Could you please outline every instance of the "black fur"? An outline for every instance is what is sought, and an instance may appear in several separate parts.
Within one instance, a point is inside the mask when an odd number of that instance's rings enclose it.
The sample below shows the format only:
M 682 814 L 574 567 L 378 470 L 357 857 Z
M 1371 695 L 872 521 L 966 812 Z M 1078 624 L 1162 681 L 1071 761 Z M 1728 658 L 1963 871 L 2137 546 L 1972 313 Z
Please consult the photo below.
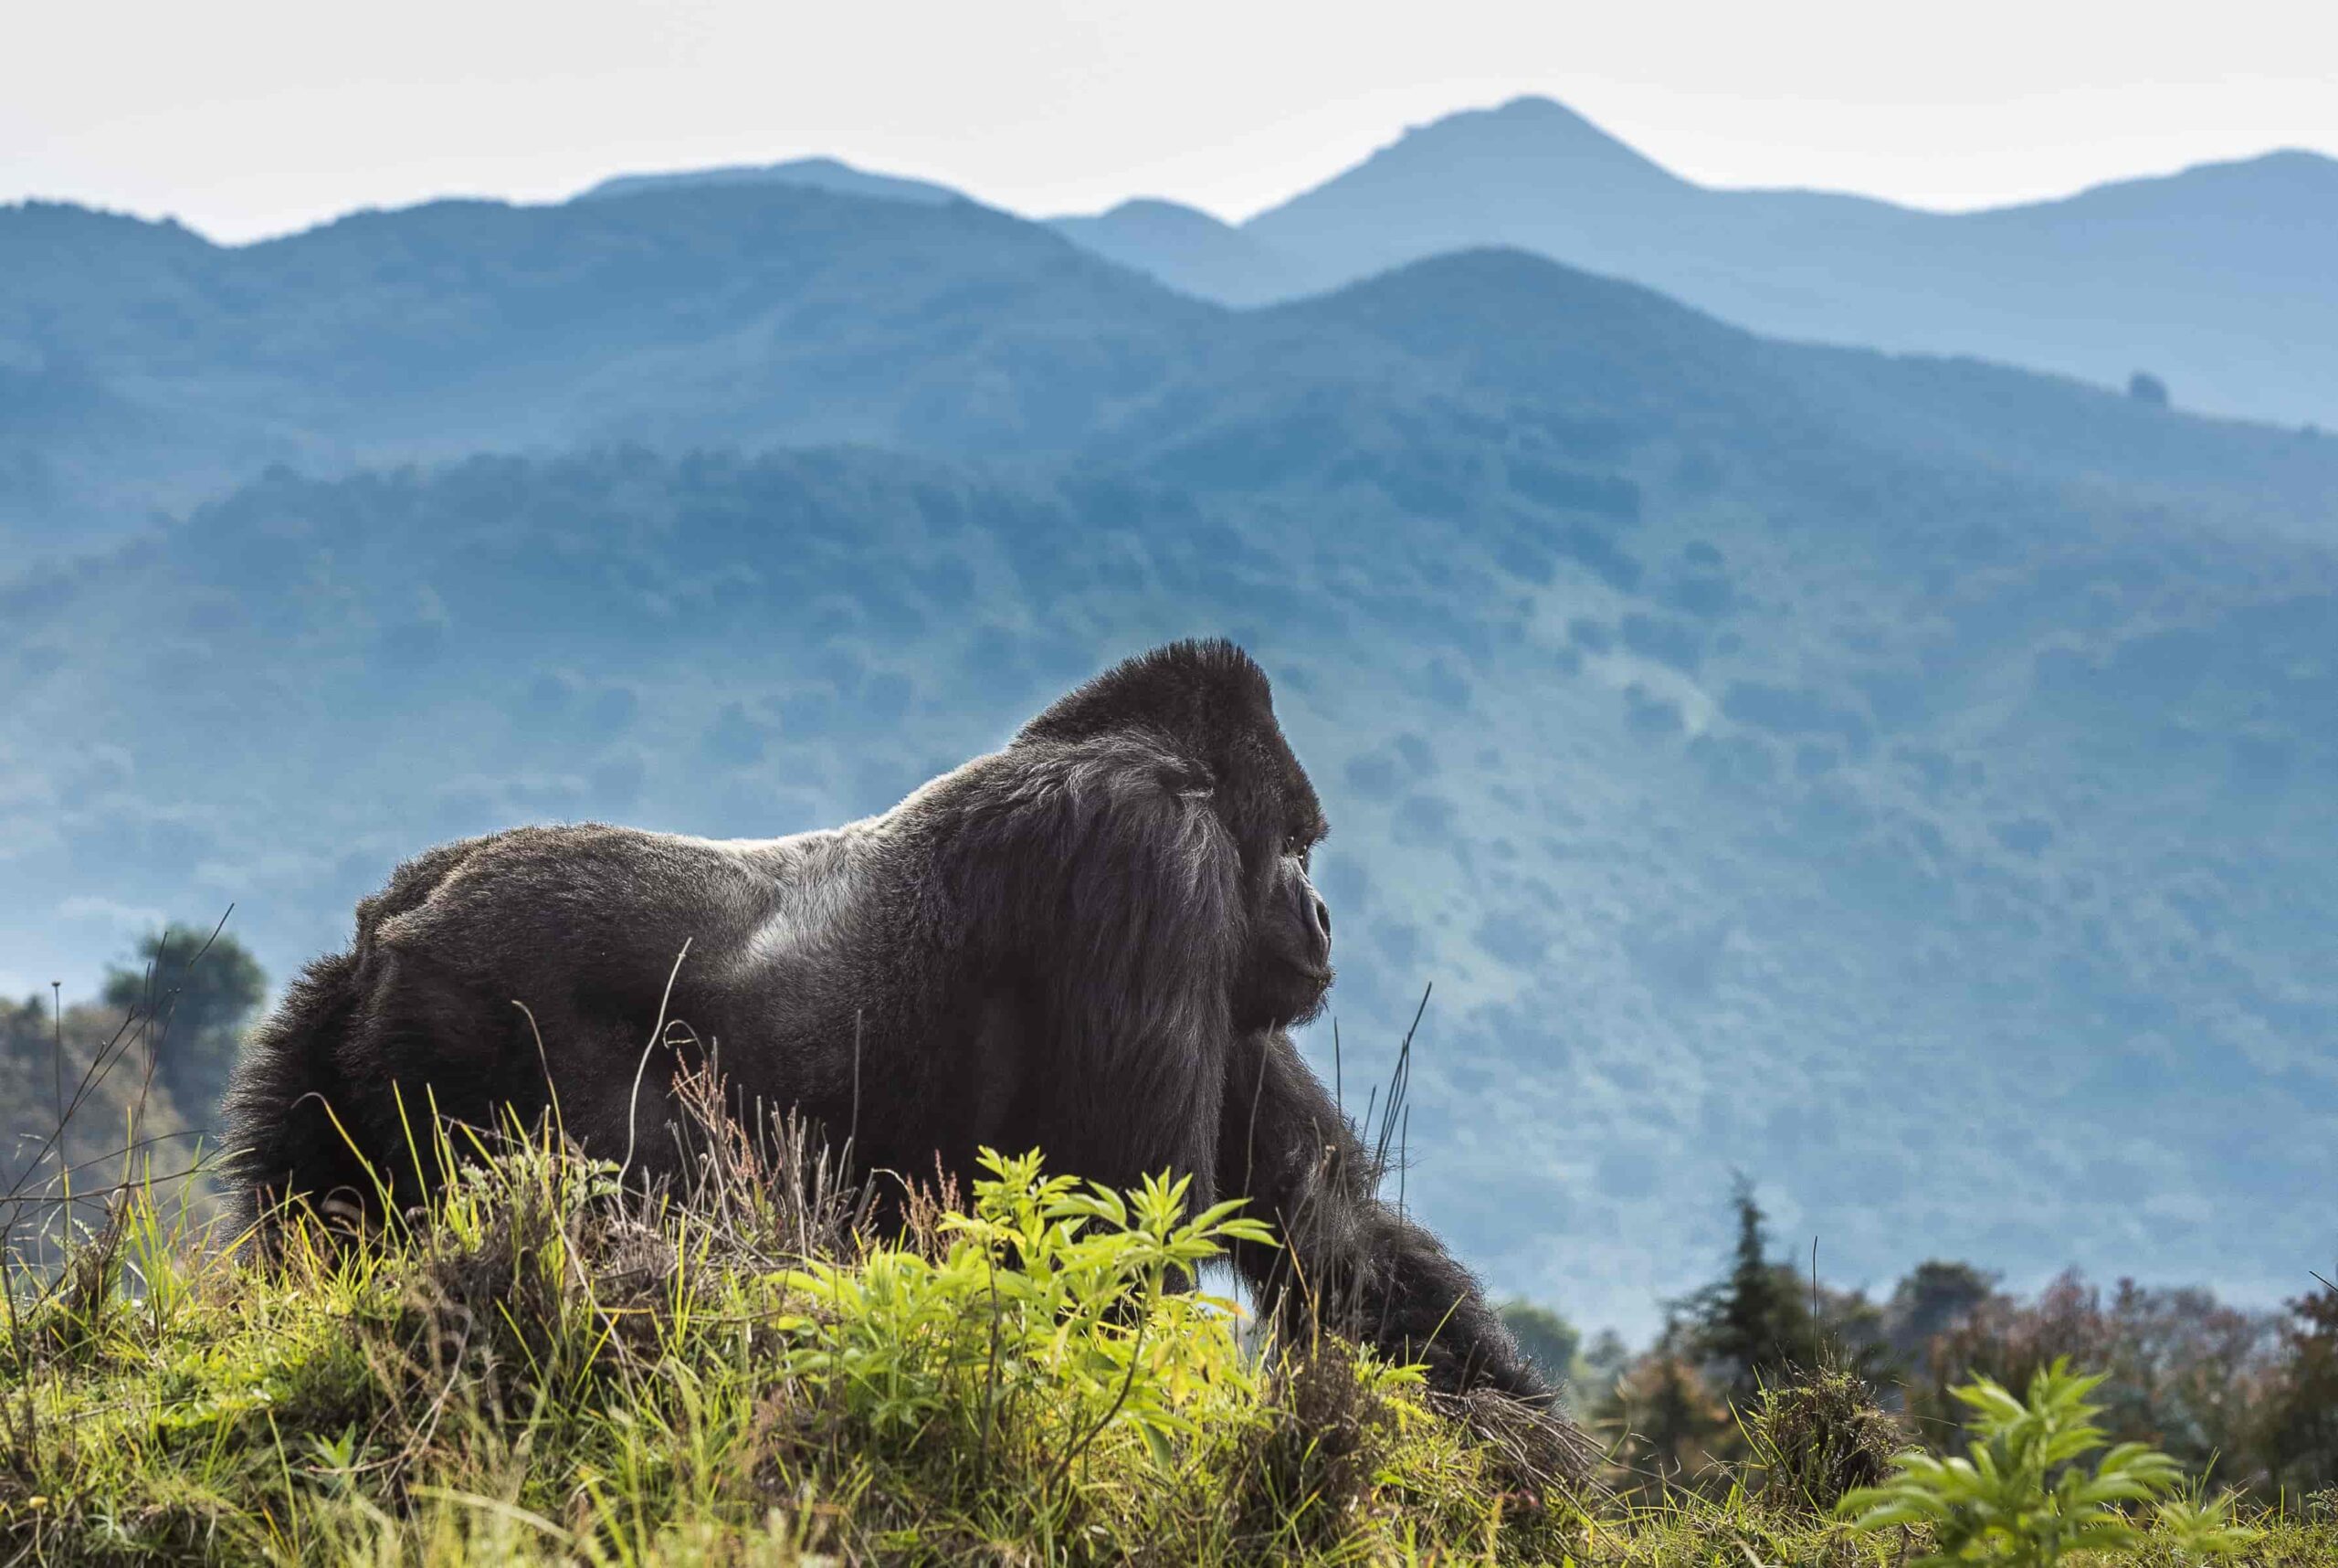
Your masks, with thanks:
M 398 869 L 384 890 L 359 905 L 351 951 L 312 963 L 245 1051 L 229 1096 L 236 1187 L 254 1220 L 290 1205 L 376 1206 L 355 1146 L 406 1204 L 431 1181 L 410 1155 L 437 1115 L 486 1127 L 508 1106 L 525 1121 L 548 1107 L 550 1078 L 568 1134 L 642 1177 L 672 1173 L 675 1050 L 653 1043 L 661 1012 L 720 1048 L 721 1070 L 742 1100 L 799 1110 L 851 1136 L 857 1162 L 870 1169 L 969 1173 L 977 1147 L 1045 1150 L 1052 1168 L 1121 1185 L 1163 1169 L 1193 1175 L 1195 1205 L 1244 1194 L 1289 1237 L 1289 1253 L 1246 1248 L 1235 1261 L 1262 1290 L 1333 1305 L 1345 1326 L 1400 1355 L 1426 1360 L 1440 1387 L 1545 1391 L 1468 1275 L 1427 1234 L 1380 1201 L 1357 1138 L 1282 1030 L 1316 1012 L 1331 979 L 1329 916 L 1306 876 L 1307 852 L 1326 830 L 1317 796 L 1277 725 L 1264 673 L 1230 643 L 1174 644 L 1129 661 L 1058 700 L 998 752 L 932 781 L 888 813 L 839 828 L 766 841 L 711 841 L 594 825 L 521 828 L 435 848 Z

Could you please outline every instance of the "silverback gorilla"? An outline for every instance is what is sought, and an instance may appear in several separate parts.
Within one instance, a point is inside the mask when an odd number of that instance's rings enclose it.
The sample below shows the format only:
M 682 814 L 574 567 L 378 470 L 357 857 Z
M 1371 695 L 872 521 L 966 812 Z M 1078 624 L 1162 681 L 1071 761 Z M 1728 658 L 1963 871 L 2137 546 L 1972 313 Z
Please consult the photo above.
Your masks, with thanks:
M 1051 1168 L 1123 1186 L 1164 1169 L 1193 1177 L 1192 1205 L 1244 1195 L 1285 1237 L 1288 1251 L 1244 1247 L 1234 1262 L 1264 1300 L 1292 1300 L 1291 1274 L 1351 1331 L 1427 1367 L 1437 1386 L 1539 1395 L 1547 1390 L 1467 1274 L 1428 1233 L 1375 1196 L 1376 1173 L 1355 1133 L 1283 1031 L 1318 1012 L 1331 980 L 1331 915 L 1308 878 L 1310 850 L 1327 830 L 1316 795 L 1275 721 L 1266 676 L 1229 642 L 1173 644 L 1131 660 L 1061 698 L 1006 745 L 929 783 L 882 816 L 774 840 L 715 841 L 593 825 L 521 828 L 428 850 L 357 907 L 354 944 L 311 964 L 238 1061 L 228 1102 L 235 1190 L 261 1222 L 289 1205 L 376 1206 L 374 1169 L 402 1204 L 427 1182 L 409 1154 L 408 1120 L 425 1109 L 481 1128 L 558 1104 L 568 1135 L 640 1176 L 675 1174 L 671 1052 L 647 1048 L 664 1016 L 719 1046 L 722 1071 L 743 1103 L 795 1107 L 834 1130 L 852 1128 L 855 1164 L 872 1171 L 972 1173 L 977 1148 L 1044 1149 Z

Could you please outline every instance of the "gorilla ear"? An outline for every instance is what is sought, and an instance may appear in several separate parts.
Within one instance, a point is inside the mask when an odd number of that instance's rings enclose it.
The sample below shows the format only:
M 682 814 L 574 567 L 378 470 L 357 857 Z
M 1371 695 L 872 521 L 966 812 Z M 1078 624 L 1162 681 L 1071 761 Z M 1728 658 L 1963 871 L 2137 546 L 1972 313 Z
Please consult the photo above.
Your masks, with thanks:
M 1216 794 L 1216 783 L 1215 775 L 1208 767 L 1197 762 L 1181 760 L 1174 762 L 1164 761 L 1154 774 L 1162 792 L 1180 799 L 1206 802 Z
M 1133 729 L 1151 729 L 1172 739 L 1191 755 L 1214 758 L 1225 751 L 1227 738 L 1274 729 L 1270 687 L 1263 671 L 1243 650 L 1223 638 L 1169 644 L 1132 658 L 1068 693 L 1023 727 L 1016 740 L 1076 742 Z

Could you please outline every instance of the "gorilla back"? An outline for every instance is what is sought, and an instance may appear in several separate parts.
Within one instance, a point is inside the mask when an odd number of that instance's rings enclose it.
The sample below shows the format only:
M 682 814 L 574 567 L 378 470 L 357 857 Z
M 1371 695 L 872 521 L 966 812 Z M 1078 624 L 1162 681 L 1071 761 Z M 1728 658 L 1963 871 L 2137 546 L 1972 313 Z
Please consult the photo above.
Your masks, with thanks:
M 1024 727 L 1007 746 L 930 782 L 888 813 L 834 829 L 769 840 L 716 841 L 594 825 L 521 828 L 430 849 L 359 905 L 351 949 L 311 963 L 239 1060 L 229 1099 L 234 1190 L 264 1226 L 296 1205 L 373 1216 L 384 1184 L 395 1205 L 418 1201 L 437 1173 L 427 1152 L 434 1116 L 481 1127 L 556 1108 L 567 1134 L 643 1179 L 678 1170 L 673 1083 L 703 1041 L 740 1103 L 797 1110 L 845 1134 L 863 1168 L 968 1174 L 980 1146 L 1044 1149 L 1053 1168 L 1121 1185 L 1165 1169 L 1194 1178 L 1193 1203 L 1244 1194 L 1285 1230 L 1297 1268 L 1262 1248 L 1235 1259 L 1262 1287 L 1299 1279 L 1341 1295 L 1366 1336 L 1428 1363 L 1439 1384 L 1536 1393 L 1543 1387 L 1465 1274 L 1424 1231 L 1377 1201 L 1362 1146 L 1281 1031 L 1318 1009 L 1332 978 L 1330 915 L 1308 878 L 1308 853 L 1326 830 L 1317 796 L 1277 725 L 1264 673 L 1230 643 L 1176 643 L 1129 661 L 1068 694 Z

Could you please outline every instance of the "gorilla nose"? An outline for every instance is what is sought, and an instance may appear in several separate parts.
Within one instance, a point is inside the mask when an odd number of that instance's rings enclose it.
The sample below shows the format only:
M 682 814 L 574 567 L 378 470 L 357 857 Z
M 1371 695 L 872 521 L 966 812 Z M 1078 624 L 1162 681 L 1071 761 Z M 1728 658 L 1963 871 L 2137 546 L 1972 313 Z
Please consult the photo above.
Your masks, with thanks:
M 1311 912 L 1314 924 L 1314 933 L 1321 942 L 1327 958 L 1331 948 L 1332 916 L 1326 902 L 1319 896 L 1311 896 Z

